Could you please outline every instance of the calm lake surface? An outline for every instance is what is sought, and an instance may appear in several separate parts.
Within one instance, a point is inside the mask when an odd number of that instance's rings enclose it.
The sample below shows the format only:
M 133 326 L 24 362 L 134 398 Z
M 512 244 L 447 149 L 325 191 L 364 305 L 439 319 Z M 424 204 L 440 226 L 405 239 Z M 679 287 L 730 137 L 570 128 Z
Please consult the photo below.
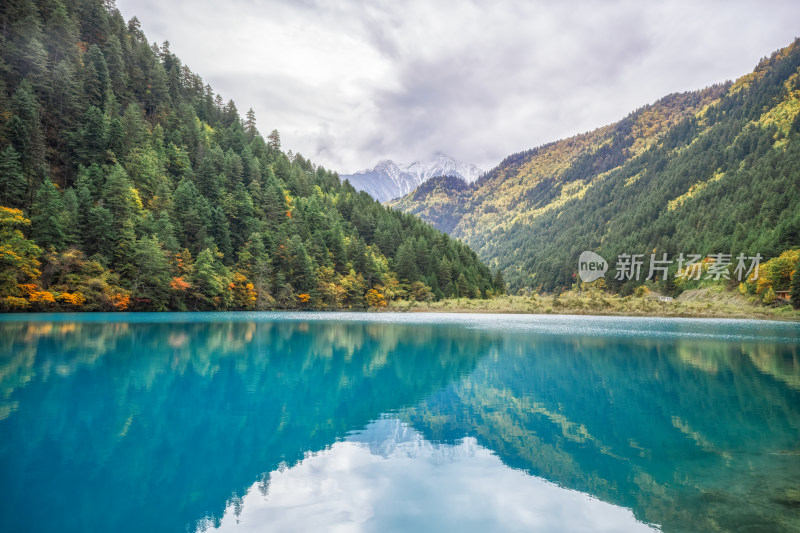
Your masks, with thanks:
M 319 313 L 114 314 L 0 315 L 0 532 L 248 531 L 437 532 L 565 531 L 800 532 L 800 325 L 775 322 L 555 316 Z

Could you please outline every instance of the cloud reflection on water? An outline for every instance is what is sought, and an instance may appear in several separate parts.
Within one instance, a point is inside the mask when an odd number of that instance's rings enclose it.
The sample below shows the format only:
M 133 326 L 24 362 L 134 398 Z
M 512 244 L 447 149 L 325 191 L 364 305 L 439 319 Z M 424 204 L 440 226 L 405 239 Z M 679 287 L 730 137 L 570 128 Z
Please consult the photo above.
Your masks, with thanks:
M 254 483 L 243 498 L 232 498 L 217 529 L 211 522 L 202 523 L 198 529 L 245 532 L 273 531 L 290 532 L 325 531 L 367 532 L 412 531 L 458 531 L 462 533 L 494 531 L 631 532 L 659 530 L 637 521 L 630 510 L 607 503 L 580 492 L 563 488 L 545 480 L 506 466 L 495 454 L 469 436 L 454 444 L 441 444 L 425 440 L 418 432 L 394 418 L 383 418 L 372 422 L 364 429 L 318 453 L 312 453 L 292 467 L 281 467 L 269 473 L 266 482 Z

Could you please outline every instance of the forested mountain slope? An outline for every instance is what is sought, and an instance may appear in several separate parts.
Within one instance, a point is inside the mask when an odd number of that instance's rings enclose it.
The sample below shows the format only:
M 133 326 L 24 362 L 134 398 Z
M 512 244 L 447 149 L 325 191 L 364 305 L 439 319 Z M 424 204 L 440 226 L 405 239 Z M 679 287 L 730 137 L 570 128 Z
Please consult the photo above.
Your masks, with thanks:
M 388 209 L 339 180 L 338 175 L 297 155 L 282 153 L 278 131 L 262 138 L 252 109 L 242 117 L 232 101 L 225 102 L 164 45 L 149 44 L 135 17 L 126 23 L 114 5 L 98 0 L 17 0 L 0 5 L 0 278 L 0 307 L 5 310 L 34 309 L 201 309 L 328 308 L 381 306 L 394 297 L 488 296 L 496 291 L 488 269 L 469 248 L 410 215 Z
M 613 263 L 619 254 L 709 254 L 719 253 L 776 256 L 800 242 L 800 46 L 798 41 L 762 60 L 753 72 L 730 84 L 719 85 L 695 92 L 671 95 L 636 111 L 615 124 L 508 157 L 474 185 L 454 188 L 444 180 L 427 183 L 424 192 L 420 189 L 389 205 L 419 215 L 473 247 L 491 266 L 500 268 L 512 289 L 529 288 L 549 291 L 568 287 L 576 281 L 578 255 L 584 250 L 594 250 Z

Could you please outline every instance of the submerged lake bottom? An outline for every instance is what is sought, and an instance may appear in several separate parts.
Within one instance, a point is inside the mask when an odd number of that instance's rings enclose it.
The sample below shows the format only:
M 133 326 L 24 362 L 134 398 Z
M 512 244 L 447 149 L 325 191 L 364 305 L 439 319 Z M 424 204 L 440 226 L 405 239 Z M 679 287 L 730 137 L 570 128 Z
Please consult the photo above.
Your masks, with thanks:
M 361 313 L 157 313 L 0 315 L 0 531 L 150 531 L 525 532 L 650 531 L 679 532 L 800 532 L 800 324 L 758 321 L 573 316 Z

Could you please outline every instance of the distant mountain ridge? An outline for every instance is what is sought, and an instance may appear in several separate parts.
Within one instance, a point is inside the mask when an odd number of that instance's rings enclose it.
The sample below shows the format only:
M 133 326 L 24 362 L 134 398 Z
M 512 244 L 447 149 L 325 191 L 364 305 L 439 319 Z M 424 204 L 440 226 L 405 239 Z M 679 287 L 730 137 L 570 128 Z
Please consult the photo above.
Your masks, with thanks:
M 593 250 L 610 261 L 622 254 L 668 254 L 673 260 L 680 254 L 759 254 L 768 259 L 800 244 L 800 43 L 799 39 L 760 62 L 753 71 L 738 80 L 687 93 L 670 95 L 635 111 L 614 124 L 511 155 L 476 181 L 464 188 L 437 177 L 406 196 L 389 202 L 389 206 L 417 215 L 471 246 L 492 268 L 499 268 L 511 289 L 560 290 L 576 283 L 577 258 L 583 250 Z M 615 281 L 613 272 L 605 278 L 611 288 L 629 291 L 636 283 Z
M 397 198 L 409 193 L 433 177 L 444 176 L 452 176 L 463 179 L 467 184 L 475 181 L 483 174 L 482 170 L 473 164 L 461 162 L 444 153 L 436 153 L 432 160 L 412 163 L 408 165 L 400 164 L 390 160 L 384 160 L 380 162 L 373 168 L 364 170 L 348 175 L 341 175 L 342 180 L 348 179 L 355 189 L 366 191 L 377 200 L 382 202 Z

